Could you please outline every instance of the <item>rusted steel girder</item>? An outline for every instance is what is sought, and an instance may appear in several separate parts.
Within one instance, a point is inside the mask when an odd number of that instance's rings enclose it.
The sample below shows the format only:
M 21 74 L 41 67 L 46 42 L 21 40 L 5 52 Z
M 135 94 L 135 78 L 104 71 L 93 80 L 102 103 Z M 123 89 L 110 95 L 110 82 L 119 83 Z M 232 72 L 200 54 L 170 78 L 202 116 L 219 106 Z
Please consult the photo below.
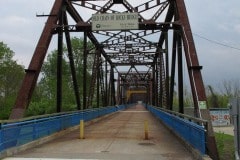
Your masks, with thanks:
M 109 68 L 110 72 L 109 79 L 109 87 L 105 86 L 106 91 L 108 87 L 108 94 L 111 99 L 109 100 L 111 104 L 115 104 L 115 87 L 114 70 L 118 66 L 127 65 L 131 67 L 128 73 L 133 72 L 132 68 L 139 74 L 135 66 L 140 65 L 145 67 L 149 65 L 152 66 L 152 77 L 151 81 L 156 85 L 150 84 L 146 87 L 147 92 L 151 92 L 150 97 L 154 93 L 158 95 L 151 99 L 157 106 L 160 101 L 164 101 L 162 97 L 166 97 L 168 104 L 165 104 L 167 108 L 171 109 L 171 103 L 168 101 L 173 101 L 174 84 L 174 75 L 169 85 L 169 76 L 168 60 L 168 41 L 172 40 L 167 38 L 171 28 L 179 37 L 173 38 L 173 47 L 175 47 L 172 51 L 173 57 L 171 75 L 175 74 L 175 64 L 178 60 L 179 68 L 178 74 L 179 93 L 182 93 L 182 59 L 182 54 L 181 43 L 183 43 L 190 81 L 193 97 L 196 116 L 206 119 L 210 119 L 208 110 L 199 110 L 199 102 L 207 101 L 201 75 L 201 66 L 199 65 L 191 31 L 184 2 L 183 0 L 151 0 L 135 6 L 131 4 L 131 1 L 123 0 L 107 0 L 103 5 L 87 2 L 92 0 L 56 0 L 43 32 L 28 69 L 14 109 L 11 117 L 20 118 L 29 102 L 41 68 L 52 34 L 59 34 L 63 32 L 85 32 L 85 38 L 90 39 L 96 48 L 111 68 Z M 135 30 L 119 30 L 118 32 L 106 31 L 96 31 L 92 32 L 91 25 L 91 18 L 85 21 L 81 16 L 81 7 L 96 11 L 96 13 L 113 13 L 130 12 L 128 13 L 138 12 L 139 31 Z M 65 6 L 62 12 L 65 12 L 64 15 L 70 16 L 74 21 L 72 25 L 67 24 L 67 18 L 63 24 L 60 20 L 60 11 L 63 1 Z M 214 157 L 214 139 L 212 133 L 208 134 L 208 149 L 211 156 Z M 155 9 L 152 17 L 148 18 L 144 16 L 145 11 L 153 11 L 149 9 Z M 179 96 L 179 104 L 181 104 L 178 112 L 183 112 L 183 98 Z M 96 81 L 102 83 L 97 86 L 102 85 L 104 75 L 98 75 Z M 155 41 L 147 36 L 157 34 L 158 39 Z M 121 4 L 124 9 L 113 8 L 115 4 Z M 123 93 L 127 86 L 118 88 L 118 91 Z M 96 35 L 98 34 L 106 36 L 102 41 Z M 165 20 L 159 23 L 161 15 L 165 16 Z M 135 83 L 127 79 L 129 87 Z M 86 93 L 83 100 L 85 109 L 86 103 Z M 134 80 L 139 81 L 139 85 L 142 85 L 140 79 L 137 78 Z M 63 39 L 59 37 L 59 43 Z M 209 128 L 211 131 L 211 124 L 209 123 Z M 59 50 L 63 47 L 59 45 Z M 150 52 L 155 52 L 155 54 L 150 54 Z M 104 79 L 107 83 L 108 78 Z M 80 7 L 80 9 L 76 9 L 75 7 Z M 167 13 L 166 15 L 161 13 Z M 145 77 L 147 81 L 150 81 Z M 155 87 L 153 90 L 151 87 Z M 61 79 L 59 75 L 59 80 Z M 86 44 L 85 49 L 86 52 Z
M 81 109 L 87 109 L 87 86 L 86 88 L 87 82 L 86 83 L 87 79 L 87 51 L 88 53 L 87 48 L 87 34 L 88 33 L 84 32 L 83 48 L 84 49 L 83 53 L 84 51 L 83 60 L 83 108 Z
M 186 58 L 189 74 L 190 80 L 193 96 L 195 109 L 197 110 L 196 112 L 196 116 L 199 117 L 201 116 L 199 111 L 198 102 L 199 101 L 206 101 L 206 98 L 205 91 L 202 79 L 201 72 L 202 67 L 199 64 L 192 34 L 188 18 L 186 13 L 186 9 L 183 1 L 181 0 L 176 3 L 178 11 L 179 17 L 179 22 L 181 27 L 183 39 L 183 43 L 185 51 Z
M 48 19 L 42 33 L 36 48 L 29 66 L 27 70 L 21 87 L 19 92 L 13 109 L 9 118 L 10 119 L 16 119 L 21 118 L 24 116 L 24 112 L 27 107 L 29 103 L 35 86 L 42 66 L 45 57 L 47 52 L 48 47 L 52 38 L 52 33 L 55 28 L 56 25 L 58 20 L 58 16 L 62 6 L 63 0 L 56 0 L 50 13 L 51 16 Z
M 216 147 L 216 143 L 213 130 L 211 123 L 211 121 L 210 114 L 208 109 L 200 109 L 199 106 L 199 102 L 202 101 L 207 101 L 205 90 L 202 78 L 201 71 L 202 67 L 199 64 L 192 34 L 184 1 L 185 0 L 176 0 L 176 5 L 178 12 L 179 17 L 179 21 L 182 31 L 183 44 L 184 46 L 185 51 L 185 55 L 187 63 L 190 80 L 193 95 L 194 103 L 194 107 L 196 111 L 197 116 L 207 120 L 209 121 L 207 140 L 207 147 L 209 154 L 212 159 L 217 160 L 219 159 L 218 152 Z
M 119 72 L 118 75 L 118 90 L 119 102 L 122 103 L 127 103 L 129 99 L 128 98 L 130 97 L 122 96 L 129 91 L 133 90 L 134 91 L 138 90 L 145 91 L 147 94 L 145 98 L 146 98 L 146 101 L 144 100 L 145 103 L 152 102 L 152 93 L 150 92 L 152 89 L 152 76 L 150 72 L 149 71 L 145 72 L 141 72 L 137 70 L 133 65 L 131 68 L 129 68 L 128 72 Z
M 75 66 L 74 62 L 73 53 L 71 41 L 70 34 L 68 31 L 65 31 L 66 42 L 68 51 L 68 54 L 69 60 L 71 71 L 73 83 L 75 95 L 77 105 L 77 109 L 80 110 L 81 108 L 80 98 L 79 89 L 77 81 L 77 78 Z M 64 13 L 64 24 L 68 24 L 68 22 L 66 13 Z
M 62 78 L 63 80 L 62 75 L 62 68 L 63 52 L 63 27 L 59 27 L 61 28 L 58 28 L 58 45 L 57 62 L 57 95 L 56 104 L 57 112 L 61 112 L 62 108 Z M 62 26 L 63 24 L 63 11 L 61 10 L 59 14 L 59 25 Z
M 68 12 L 77 24 L 80 24 L 84 26 L 87 25 L 89 25 L 89 23 L 84 22 L 83 18 L 81 17 L 77 11 L 70 2 L 67 2 L 68 6 L 67 4 L 67 10 Z M 87 32 L 87 35 L 88 37 L 92 42 L 105 58 L 108 62 L 110 65 L 112 62 L 106 55 L 106 54 L 101 45 L 95 37 L 92 32 Z M 85 31 L 87 31 L 86 29 Z
M 115 89 L 115 85 L 114 72 L 114 66 L 111 66 L 110 71 L 110 84 L 111 92 L 110 90 L 111 94 L 110 99 L 111 97 L 110 101 L 110 105 L 116 105 Z
M 146 2 L 143 4 L 137 5 L 139 6 L 134 7 L 137 12 L 140 13 L 144 12 L 150 9 L 160 5 L 163 3 L 166 3 L 166 1 L 164 2 L 161 1 L 163 0 L 154 0 L 156 1 L 152 0 L 147 2 Z
M 145 21 L 143 22 L 139 22 L 139 30 L 159 30 L 156 32 L 159 32 L 165 29 L 166 29 L 167 26 L 169 28 L 167 29 L 172 29 L 179 24 L 173 22 L 169 23 L 157 22 L 149 21 Z M 92 28 L 90 23 L 84 22 L 83 21 L 79 21 L 79 23 L 75 25 L 71 25 L 65 26 L 68 31 L 71 32 L 76 32 L 87 31 L 92 32 Z M 99 33 L 95 31 L 94 31 L 93 33 Z M 57 25 L 56 27 L 61 27 Z

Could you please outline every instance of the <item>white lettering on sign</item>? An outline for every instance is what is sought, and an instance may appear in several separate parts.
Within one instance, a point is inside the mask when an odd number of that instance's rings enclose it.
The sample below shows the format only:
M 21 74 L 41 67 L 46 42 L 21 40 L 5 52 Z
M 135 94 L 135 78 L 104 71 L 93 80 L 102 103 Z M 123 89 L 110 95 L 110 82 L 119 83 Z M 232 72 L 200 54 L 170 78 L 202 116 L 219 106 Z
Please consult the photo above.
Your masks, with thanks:
M 139 28 L 138 23 L 138 13 L 116 13 L 112 14 L 93 14 L 92 17 L 92 30 L 96 30 L 94 31 L 101 30 L 122 30 L 137 29 Z

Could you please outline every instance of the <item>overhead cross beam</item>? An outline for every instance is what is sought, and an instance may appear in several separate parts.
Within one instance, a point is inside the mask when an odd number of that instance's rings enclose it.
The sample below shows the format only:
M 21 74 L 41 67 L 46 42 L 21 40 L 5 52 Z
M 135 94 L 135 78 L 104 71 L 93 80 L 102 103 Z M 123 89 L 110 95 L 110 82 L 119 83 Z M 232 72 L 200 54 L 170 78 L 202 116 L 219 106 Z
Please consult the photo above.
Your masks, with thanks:
M 133 1 L 121 0 L 56 0 L 51 11 L 33 55 L 32 59 L 28 68 L 11 114 L 10 119 L 19 118 L 24 117 L 24 112 L 27 108 L 30 102 L 32 94 L 42 67 L 49 45 L 54 35 L 58 35 L 58 53 L 59 57 L 58 62 L 58 99 L 57 103 L 59 107 L 58 111 L 61 111 L 61 58 L 63 50 L 63 38 L 66 38 L 67 45 L 69 54 L 71 59 L 71 49 L 70 37 L 73 32 L 79 32 L 84 34 L 84 76 L 87 72 L 86 67 L 88 51 L 86 40 L 90 40 L 94 45 L 96 49 L 95 54 L 100 54 L 95 59 L 95 65 L 91 73 L 96 73 L 92 78 L 92 82 L 91 86 L 96 86 L 97 94 L 97 103 L 100 104 L 100 93 L 106 97 L 103 104 L 108 105 L 116 105 L 115 89 L 116 77 L 115 79 L 114 68 L 120 70 L 122 66 L 131 67 L 126 74 L 124 71 L 117 71 L 121 75 L 119 79 L 129 86 L 140 86 L 144 85 L 150 97 L 148 102 L 169 109 L 173 109 L 174 83 L 177 78 L 179 93 L 183 93 L 183 69 L 182 61 L 187 61 L 187 68 L 191 89 L 195 112 L 194 116 L 210 120 L 210 115 L 206 105 L 206 95 L 201 73 L 202 68 L 199 63 L 189 22 L 185 5 L 184 0 L 147 0 L 134 5 Z M 138 17 L 138 29 L 127 29 L 92 31 L 92 16 L 93 10 L 96 14 L 133 13 L 137 13 Z M 78 108 L 83 107 L 83 109 L 87 108 L 87 98 L 86 94 L 88 88 L 91 95 L 95 93 L 94 88 L 89 88 L 84 87 L 82 105 L 79 96 L 79 92 L 77 84 L 77 78 L 74 74 L 74 65 L 71 61 L 72 78 L 75 88 L 76 101 Z M 209 123 L 208 142 L 208 148 L 209 154 L 214 159 L 218 159 L 217 155 L 215 140 L 213 135 L 211 123 Z M 179 102 L 179 111 L 184 113 L 184 95 L 178 96 Z M 118 93 L 125 88 L 118 87 Z M 139 70 L 138 66 L 142 67 L 144 71 Z M 106 63 L 104 71 L 103 62 Z M 179 73 L 176 77 L 175 73 Z M 86 84 L 85 78 L 84 82 Z

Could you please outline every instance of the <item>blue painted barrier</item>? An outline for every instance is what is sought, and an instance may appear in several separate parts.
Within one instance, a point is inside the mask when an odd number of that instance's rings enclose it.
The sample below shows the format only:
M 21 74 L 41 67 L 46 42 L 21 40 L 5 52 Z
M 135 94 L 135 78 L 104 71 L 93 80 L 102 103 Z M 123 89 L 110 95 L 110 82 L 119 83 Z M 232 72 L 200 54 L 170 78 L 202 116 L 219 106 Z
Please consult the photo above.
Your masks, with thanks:
M 106 107 L 94 109 L 89 109 L 87 110 L 74 112 L 54 115 L 49 115 L 46 117 L 36 118 L 14 122 L 5 122 L 0 124 L 0 152 L 9 148 L 22 145 L 38 139 L 52 134 L 68 128 L 74 126 L 79 125 L 80 120 L 89 121 L 102 116 L 121 110 L 125 109 L 127 107 L 124 105 L 119 105 L 121 106 L 116 106 Z
M 187 142 L 202 153 L 202 154 L 206 154 L 206 131 L 204 127 L 203 126 L 187 120 L 174 115 L 163 111 L 154 107 L 147 105 L 147 109 L 163 122 L 166 125 L 170 128 L 177 134 L 181 137 Z

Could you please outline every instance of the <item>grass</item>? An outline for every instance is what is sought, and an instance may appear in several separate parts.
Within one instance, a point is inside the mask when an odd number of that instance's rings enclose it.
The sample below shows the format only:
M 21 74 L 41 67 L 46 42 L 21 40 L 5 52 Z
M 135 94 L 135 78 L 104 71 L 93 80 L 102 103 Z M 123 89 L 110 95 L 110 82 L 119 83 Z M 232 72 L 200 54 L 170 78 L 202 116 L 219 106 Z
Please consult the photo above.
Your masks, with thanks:
M 234 136 L 229 135 L 219 132 L 220 133 L 215 133 L 215 136 L 218 150 L 219 154 L 220 160 L 235 160 L 234 151 L 235 150 L 234 147 Z

